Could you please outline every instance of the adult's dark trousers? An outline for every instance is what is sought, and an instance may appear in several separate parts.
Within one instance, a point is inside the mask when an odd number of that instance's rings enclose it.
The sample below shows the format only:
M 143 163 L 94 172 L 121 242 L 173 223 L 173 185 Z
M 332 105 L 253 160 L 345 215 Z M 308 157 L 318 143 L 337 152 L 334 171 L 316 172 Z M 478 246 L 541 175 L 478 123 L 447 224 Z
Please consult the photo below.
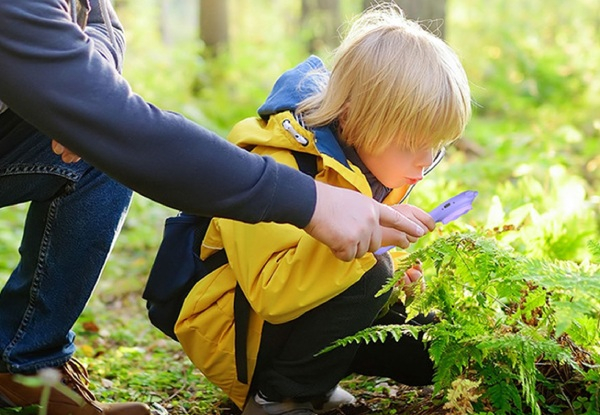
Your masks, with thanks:
M 285 399 L 293 399 L 297 401 L 319 401 L 345 377 L 352 373 L 388 377 L 402 383 L 415 386 L 431 384 L 434 370 L 426 348 L 421 340 L 408 335 L 396 342 L 390 335 L 384 343 L 352 344 L 322 354 L 316 355 L 336 340 L 356 333 L 375 324 L 405 324 L 404 305 L 398 303 L 382 318 L 376 319 L 390 294 L 375 296 L 393 272 L 391 258 L 386 254 L 377 257 L 377 264 L 357 282 L 339 295 L 295 320 L 287 323 L 276 325 L 265 323 L 255 373 L 251 387 L 252 394 L 260 391 L 262 396 L 271 401 L 281 401 Z M 410 324 L 424 324 L 432 321 L 433 316 L 420 316 L 412 320 Z
M 73 326 L 91 296 L 126 214 L 131 198 L 131 191 L 83 161 L 75 163 L 63 163 L 60 157 L 52 152 L 50 139 L 10 111 L 0 114 L 0 207 L 28 203 L 21 243 L 19 247 L 19 262 L 0 291 L 0 372 L 30 373 L 46 367 L 57 367 L 69 360 L 75 351 Z

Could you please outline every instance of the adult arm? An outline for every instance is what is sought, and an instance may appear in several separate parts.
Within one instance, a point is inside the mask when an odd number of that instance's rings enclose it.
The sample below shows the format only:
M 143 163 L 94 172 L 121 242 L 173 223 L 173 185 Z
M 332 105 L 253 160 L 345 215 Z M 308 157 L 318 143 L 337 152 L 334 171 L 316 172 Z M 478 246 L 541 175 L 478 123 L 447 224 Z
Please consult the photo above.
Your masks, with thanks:
M 235 147 L 211 132 L 177 114 L 161 110 L 136 95 L 115 68 L 120 66 L 121 38 L 117 37 L 117 47 L 108 43 L 100 28 L 94 24 L 98 16 L 93 6 L 87 34 L 71 21 L 65 0 L 0 0 L 0 99 L 24 119 L 90 163 L 137 192 L 167 206 L 201 215 L 219 216 L 249 222 L 267 221 L 284 222 L 305 228 L 307 232 L 330 247 L 338 258 L 346 260 L 362 256 L 366 250 L 376 250 L 381 244 L 382 226 L 391 230 L 390 244 L 405 237 L 405 233 L 420 235 L 417 225 L 400 214 L 357 193 L 324 185 L 317 187 L 312 179 L 290 168 Z
M 168 206 L 202 215 L 215 215 L 249 222 L 266 221 L 286 222 L 305 228 L 313 214 L 316 202 L 316 190 L 313 180 L 268 158 L 263 158 L 237 148 L 211 132 L 177 114 L 157 108 L 133 92 L 126 81 L 117 71 L 120 51 L 107 43 L 93 30 L 103 30 L 92 27 L 87 31 L 93 40 L 70 20 L 65 0 L 0 0 L 0 99 L 21 117 L 90 163 L 139 193 Z M 95 17 L 90 14 L 90 27 Z

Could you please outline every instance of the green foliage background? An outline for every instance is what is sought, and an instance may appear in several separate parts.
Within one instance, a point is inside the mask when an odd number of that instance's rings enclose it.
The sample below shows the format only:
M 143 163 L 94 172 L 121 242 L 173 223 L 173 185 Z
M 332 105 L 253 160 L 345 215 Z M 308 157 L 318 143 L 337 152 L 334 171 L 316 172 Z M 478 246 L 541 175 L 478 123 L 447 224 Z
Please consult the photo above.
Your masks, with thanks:
M 600 195 L 600 5 L 596 0 L 507 2 L 499 0 L 448 0 L 447 41 L 459 53 L 471 82 L 474 105 L 474 116 L 465 134 L 461 151 L 451 148 L 445 161 L 412 193 L 411 202 L 427 210 L 462 190 L 471 189 L 480 191 L 473 210 L 456 224 L 442 227 L 410 249 L 415 251 L 455 232 L 475 231 L 488 234 L 503 247 L 529 259 L 562 260 L 580 264 L 592 259 L 587 245 L 600 237 Z M 226 53 L 214 59 L 203 58 L 203 46 L 197 38 L 194 18 L 196 3 L 188 0 L 164 1 L 166 8 L 161 10 L 156 0 L 118 2 L 119 13 L 127 29 L 128 49 L 124 74 L 136 92 L 163 108 L 179 112 L 223 135 L 239 119 L 253 115 L 280 73 L 307 57 L 305 43 L 311 29 L 299 27 L 300 1 L 234 0 L 230 9 L 232 43 Z M 177 345 L 152 329 L 146 320 L 140 293 L 161 236 L 163 219 L 174 212 L 136 194 L 129 215 L 97 290 L 77 325 L 79 356 L 86 362 L 96 382 L 96 392 L 105 399 L 132 399 L 155 400 L 172 407 L 173 413 L 212 413 L 223 407 L 223 395 L 190 366 Z M 18 260 L 17 250 L 27 206 L 21 205 L 0 210 L 0 283 L 6 279 Z M 350 16 L 360 10 L 360 1 L 342 0 L 344 16 Z M 319 54 L 327 60 L 327 49 Z

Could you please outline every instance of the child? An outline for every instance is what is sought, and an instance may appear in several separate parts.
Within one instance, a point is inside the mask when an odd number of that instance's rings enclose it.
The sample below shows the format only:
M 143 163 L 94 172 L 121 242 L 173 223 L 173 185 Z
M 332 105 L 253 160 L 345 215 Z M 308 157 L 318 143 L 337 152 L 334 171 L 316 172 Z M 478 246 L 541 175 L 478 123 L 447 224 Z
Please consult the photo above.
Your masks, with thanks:
M 394 272 L 390 254 L 376 255 L 369 253 L 351 262 L 340 262 L 327 247 L 292 225 L 270 223 L 252 224 L 213 218 L 201 247 L 202 259 L 224 248 L 229 261 L 196 284 L 187 297 L 175 329 L 182 346 L 195 365 L 247 414 L 312 414 L 355 401 L 352 396 L 337 385 L 349 373 L 384 376 L 409 385 L 424 385 L 432 383 L 433 367 L 423 342 L 410 337 L 376 344 L 346 346 L 321 355 L 315 355 L 336 340 L 371 326 L 388 298 L 374 295 Z M 243 120 L 234 127 L 228 139 L 247 150 L 274 157 L 278 161 L 296 167 L 295 153 L 309 154 L 316 164 L 316 180 L 355 190 L 391 205 L 399 204 L 434 163 L 437 153 L 460 136 L 470 115 L 470 94 L 466 75 L 456 55 L 443 41 L 404 18 L 400 9 L 392 5 L 380 5 L 361 14 L 335 54 L 331 72 L 326 71 L 322 62 L 313 56 L 279 78 L 271 94 L 259 110 L 260 117 Z M 405 204 L 394 207 L 431 231 L 434 227 L 433 219 L 421 209 Z M 402 303 L 398 305 L 377 324 L 404 323 Z M 414 282 L 423 275 L 419 264 L 406 272 L 406 282 Z M 237 306 L 246 301 L 249 306 L 246 323 L 237 315 Z M 247 323 L 247 333 L 242 337 L 235 332 Z M 415 324 L 430 321 L 421 315 Z

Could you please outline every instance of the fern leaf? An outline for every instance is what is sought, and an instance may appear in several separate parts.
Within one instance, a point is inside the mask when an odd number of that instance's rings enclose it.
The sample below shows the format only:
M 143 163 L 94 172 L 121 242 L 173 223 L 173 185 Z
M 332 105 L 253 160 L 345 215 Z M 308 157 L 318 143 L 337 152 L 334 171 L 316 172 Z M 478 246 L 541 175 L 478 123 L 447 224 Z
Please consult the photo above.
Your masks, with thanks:
M 317 355 L 320 355 L 339 347 L 344 347 L 352 343 L 359 343 L 363 342 L 366 344 L 373 342 L 385 342 L 389 334 L 397 341 L 404 335 L 410 335 L 416 338 L 420 332 L 426 327 L 424 326 L 414 326 L 406 324 L 404 325 L 376 325 L 363 330 L 351 336 L 336 340 L 331 345 L 320 351 Z

